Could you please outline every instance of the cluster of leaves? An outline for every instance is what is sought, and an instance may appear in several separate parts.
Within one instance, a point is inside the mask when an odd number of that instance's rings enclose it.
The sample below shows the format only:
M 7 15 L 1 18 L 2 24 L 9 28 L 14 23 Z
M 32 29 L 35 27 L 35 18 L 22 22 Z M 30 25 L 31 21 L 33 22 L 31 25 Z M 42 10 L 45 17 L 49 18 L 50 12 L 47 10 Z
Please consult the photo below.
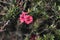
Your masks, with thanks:
M 30 31 L 30 34 L 34 33 L 33 34 L 36 34 L 37 35 L 36 33 L 38 33 L 39 34 L 39 36 L 41 36 L 42 35 L 43 37 L 42 38 L 40 37 L 41 39 L 37 39 L 37 40 L 60 40 L 57 36 L 56 32 L 59 30 L 60 30 L 59 28 L 60 27 L 59 24 L 60 22 L 57 22 L 60 21 L 59 4 L 60 3 L 59 0 L 33 0 L 33 1 L 29 1 L 29 2 L 32 2 L 30 3 L 30 6 L 27 7 L 27 9 L 24 10 L 27 10 L 31 16 L 32 15 L 34 17 L 34 23 L 32 24 L 32 27 Z M 23 31 L 23 33 L 27 31 Z M 30 24 L 29 27 L 31 27 Z M 58 35 L 60 35 L 60 33 Z M 28 4 L 26 5 L 27 6 Z M 22 29 L 22 30 L 24 30 Z M 59 2 L 59 3 L 58 2 Z M 31 7 L 30 7 L 31 6 Z M 24 26 L 23 27 L 24 27 Z M 32 32 L 33 31 L 33 32 Z M 50 36 L 49 36 L 50 35 Z

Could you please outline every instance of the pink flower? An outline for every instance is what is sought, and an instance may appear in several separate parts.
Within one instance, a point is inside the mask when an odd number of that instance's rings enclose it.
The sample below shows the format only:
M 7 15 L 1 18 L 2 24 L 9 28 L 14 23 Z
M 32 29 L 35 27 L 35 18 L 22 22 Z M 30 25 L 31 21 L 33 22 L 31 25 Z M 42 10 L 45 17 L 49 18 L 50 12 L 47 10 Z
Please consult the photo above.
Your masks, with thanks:
M 28 12 L 22 12 L 22 14 L 20 14 L 19 20 L 22 24 L 23 23 L 25 19 L 24 18 L 27 13 Z
M 25 23 L 28 24 L 32 23 L 33 21 L 33 17 L 29 15 L 25 15 L 24 19 L 25 17 Z
M 24 23 L 29 24 L 33 22 L 33 17 L 29 15 L 25 15 L 29 13 L 25 12 L 22 12 L 22 15 L 21 13 L 19 19 L 21 23 L 26 22 Z

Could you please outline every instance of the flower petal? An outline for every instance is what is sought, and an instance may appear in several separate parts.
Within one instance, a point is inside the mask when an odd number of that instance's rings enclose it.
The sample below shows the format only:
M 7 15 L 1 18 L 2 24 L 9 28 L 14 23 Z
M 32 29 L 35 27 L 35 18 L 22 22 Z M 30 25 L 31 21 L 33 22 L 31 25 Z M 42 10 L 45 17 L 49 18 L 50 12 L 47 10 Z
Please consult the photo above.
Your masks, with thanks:
M 25 23 L 28 24 L 32 23 L 33 21 L 33 17 L 29 15 L 26 15 L 25 18 Z

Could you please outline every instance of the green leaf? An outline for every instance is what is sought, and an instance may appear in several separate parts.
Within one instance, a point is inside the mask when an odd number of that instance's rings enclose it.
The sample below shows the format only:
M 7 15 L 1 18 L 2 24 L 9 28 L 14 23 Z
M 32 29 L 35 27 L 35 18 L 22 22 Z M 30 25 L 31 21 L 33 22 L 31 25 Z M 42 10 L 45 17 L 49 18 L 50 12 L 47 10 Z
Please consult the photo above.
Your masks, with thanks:
M 60 6 L 58 6 L 58 10 L 60 10 Z
M 29 40 L 29 39 L 26 35 L 26 38 L 23 40 Z

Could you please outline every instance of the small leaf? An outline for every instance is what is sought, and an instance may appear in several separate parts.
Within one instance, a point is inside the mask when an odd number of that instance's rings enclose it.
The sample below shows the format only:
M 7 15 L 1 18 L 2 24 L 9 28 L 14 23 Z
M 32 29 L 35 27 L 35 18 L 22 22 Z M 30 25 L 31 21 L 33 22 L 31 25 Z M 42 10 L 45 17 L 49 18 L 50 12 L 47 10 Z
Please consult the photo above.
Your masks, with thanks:
M 60 6 L 58 6 L 58 10 L 60 10 Z

